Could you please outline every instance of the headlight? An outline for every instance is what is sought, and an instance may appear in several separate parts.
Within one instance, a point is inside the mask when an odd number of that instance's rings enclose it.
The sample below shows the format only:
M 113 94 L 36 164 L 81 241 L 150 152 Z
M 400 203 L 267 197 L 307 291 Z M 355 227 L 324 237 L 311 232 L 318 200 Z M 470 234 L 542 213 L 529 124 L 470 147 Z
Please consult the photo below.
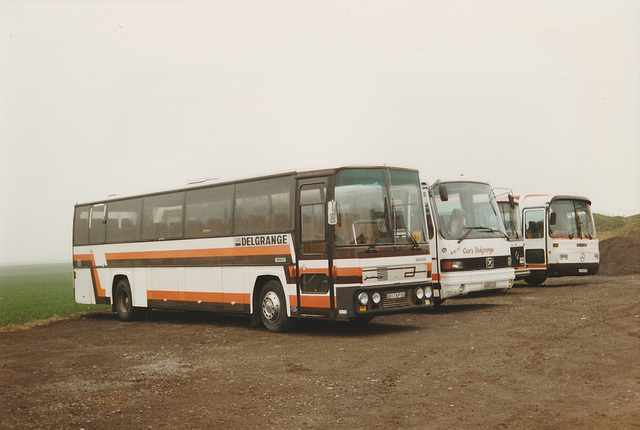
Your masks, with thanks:
M 427 299 L 429 299 L 433 296 L 433 292 L 431 288 L 429 287 L 428 287 L 424 289 L 424 294 Z
M 381 299 L 381 297 L 380 293 L 376 292 L 374 294 L 373 292 L 372 299 L 373 303 L 376 304 L 380 303 Z
M 366 306 L 367 305 L 369 301 L 369 297 L 367 293 L 366 292 L 361 292 L 358 296 L 358 300 L 359 302 L 362 306 Z
M 507 264 L 510 268 L 512 265 L 512 259 L 510 255 L 508 258 Z
M 520 257 L 519 261 L 520 265 L 525 265 L 525 259 L 524 257 Z
M 416 298 L 419 300 L 422 300 L 424 297 L 424 290 L 421 288 L 417 288 L 415 291 Z

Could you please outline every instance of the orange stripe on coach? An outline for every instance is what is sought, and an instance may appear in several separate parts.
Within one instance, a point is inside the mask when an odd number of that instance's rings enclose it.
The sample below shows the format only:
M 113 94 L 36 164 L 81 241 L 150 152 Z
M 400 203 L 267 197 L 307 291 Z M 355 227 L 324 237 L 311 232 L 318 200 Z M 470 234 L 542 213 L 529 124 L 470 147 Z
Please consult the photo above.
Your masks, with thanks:
M 220 257 L 245 256 L 268 255 L 282 255 L 291 253 L 289 245 L 276 245 L 274 246 L 246 247 L 240 247 L 213 249 L 172 250 L 170 251 L 151 251 L 129 252 L 105 253 L 107 260 L 152 259 L 181 258 Z

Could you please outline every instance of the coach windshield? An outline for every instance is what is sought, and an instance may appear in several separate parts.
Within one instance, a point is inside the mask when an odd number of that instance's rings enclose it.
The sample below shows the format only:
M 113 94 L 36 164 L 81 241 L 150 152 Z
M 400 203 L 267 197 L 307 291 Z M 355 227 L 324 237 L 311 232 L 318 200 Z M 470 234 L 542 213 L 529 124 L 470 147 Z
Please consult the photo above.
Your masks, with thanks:
M 489 184 L 469 182 L 447 182 L 435 187 L 433 192 L 436 208 L 440 234 L 446 239 L 456 239 L 461 242 L 466 239 L 505 237 L 504 225 L 492 190 Z
M 550 203 L 550 210 L 549 235 L 553 238 L 567 238 L 571 239 L 578 238 L 587 238 L 589 239 L 597 237 L 589 203 L 582 200 L 566 200 L 555 200 Z
M 420 182 L 416 172 L 395 169 L 373 168 L 347 169 L 339 171 L 336 175 L 335 197 L 338 215 L 335 230 L 335 245 L 367 245 L 372 246 L 388 244 L 408 244 L 425 243 L 425 221 L 421 211 Z

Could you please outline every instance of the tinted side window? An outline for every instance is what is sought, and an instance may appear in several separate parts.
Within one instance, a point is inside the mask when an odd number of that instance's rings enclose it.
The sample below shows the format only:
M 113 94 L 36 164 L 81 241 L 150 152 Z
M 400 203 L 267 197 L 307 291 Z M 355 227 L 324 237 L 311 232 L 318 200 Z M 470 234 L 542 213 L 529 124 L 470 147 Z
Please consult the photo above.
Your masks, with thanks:
M 90 223 L 89 228 L 89 244 L 100 244 L 104 243 L 105 225 L 104 223 L 105 219 L 105 210 L 106 206 L 103 204 L 96 205 L 92 206 L 91 211 Z
M 236 190 L 234 216 L 234 230 L 235 234 L 258 233 L 265 233 L 286 230 L 291 228 L 291 191 L 294 179 L 290 177 L 283 177 L 236 184 Z
M 186 237 L 208 237 L 232 234 L 232 214 L 234 185 L 225 185 L 216 187 L 192 190 L 187 192 L 186 199 L 186 228 L 185 233 Z
M 79 206 L 75 208 L 74 225 L 73 237 L 74 245 L 87 245 L 89 242 L 89 220 L 90 206 Z
M 534 210 L 530 211 L 525 211 L 525 237 L 531 239 L 540 238 L 544 238 L 544 210 Z
M 303 185 L 300 190 L 301 219 L 302 245 L 302 251 L 306 254 L 320 254 L 324 253 L 326 249 L 325 217 L 325 210 L 326 192 L 324 184 Z
M 147 240 L 172 239 L 183 237 L 183 219 L 184 192 L 179 192 L 168 194 L 152 196 L 144 198 L 142 224 L 142 239 Z
M 107 212 L 106 235 L 106 242 L 110 243 L 134 241 L 140 240 L 142 205 L 142 198 L 111 202 L 108 204 Z

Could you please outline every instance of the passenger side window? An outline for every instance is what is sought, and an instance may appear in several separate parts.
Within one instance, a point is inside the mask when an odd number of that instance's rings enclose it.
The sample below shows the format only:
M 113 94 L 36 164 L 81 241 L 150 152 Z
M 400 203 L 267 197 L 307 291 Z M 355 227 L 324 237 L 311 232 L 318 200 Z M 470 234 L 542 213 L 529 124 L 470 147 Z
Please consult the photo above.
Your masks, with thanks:
M 291 228 L 291 191 L 294 179 L 290 177 L 282 177 L 242 183 L 237 184 L 235 190 L 234 225 L 234 233 L 239 234 L 259 234 L 287 230 Z
M 90 206 L 79 206 L 75 208 L 74 225 L 73 241 L 75 246 L 86 245 L 89 243 L 89 222 Z
M 186 228 L 185 233 L 186 237 L 211 237 L 231 234 L 232 230 L 232 215 L 234 188 L 234 185 L 227 185 L 187 191 L 185 216 L 186 220 Z
M 91 209 L 91 215 L 89 229 L 89 244 L 100 244 L 104 243 L 105 235 L 105 227 L 104 223 L 105 217 L 105 204 L 94 205 Z
M 128 242 L 140 240 L 142 207 L 143 198 L 133 199 L 109 202 L 107 209 L 106 236 L 106 243 Z
M 144 198 L 142 224 L 142 239 L 147 240 L 173 239 L 183 237 L 183 208 L 185 193 L 182 192 L 152 196 Z

